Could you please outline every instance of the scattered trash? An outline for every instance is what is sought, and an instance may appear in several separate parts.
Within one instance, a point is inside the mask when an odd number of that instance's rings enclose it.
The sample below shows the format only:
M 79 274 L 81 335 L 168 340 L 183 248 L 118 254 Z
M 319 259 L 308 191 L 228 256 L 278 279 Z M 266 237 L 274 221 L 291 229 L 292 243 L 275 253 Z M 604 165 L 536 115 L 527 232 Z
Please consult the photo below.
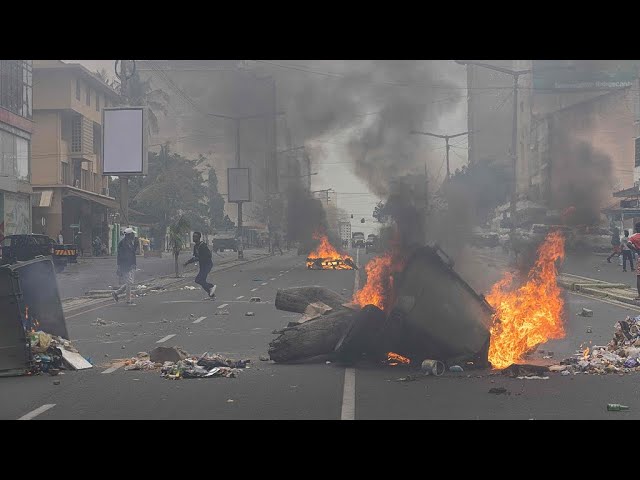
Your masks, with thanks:
M 233 284 L 233 287 L 236 287 L 237 285 L 238 284 Z
M 258 278 L 254 278 L 253 281 L 264 281 L 262 279 Z
M 120 348 L 125 349 L 126 348 L 125 345 L 121 345 L 123 346 Z
M 52 383 L 55 385 L 60 385 L 60 381 L 58 380 L 56 380 Z
M 259 355 L 259 360 L 262 361 L 269 361 L 271 357 L 262 355 L 260 357 Z
M 330 362 L 332 361 L 326 361 L 325 364 L 327 364 L 327 365 L 332 363 Z
M 427 359 L 422 362 L 421 367 L 424 373 L 428 375 L 440 376 L 444 373 L 445 369 L 444 363 L 436 360 L 431 360 Z
M 233 399 L 229 399 L 228 398 L 227 403 L 232 403 L 235 401 Z
M 449 368 L 450 373 L 451 372 L 462 372 L 464 371 L 462 367 L 458 365 L 454 365 Z
M 27 337 L 32 357 L 31 366 L 29 370 L 29 374 L 36 374 L 54 372 L 54 375 L 61 370 L 68 368 L 76 370 L 92 368 L 92 364 L 86 361 L 71 344 L 71 342 L 61 337 L 51 335 L 42 331 L 28 332 Z
M 250 300 L 250 302 L 257 303 L 261 302 L 261 298 L 259 297 L 251 297 Z
M 217 354 L 209 355 L 205 352 L 201 357 L 189 356 L 177 362 L 165 362 L 161 368 L 162 376 L 168 379 L 195 378 L 203 378 L 218 377 L 235 378 L 239 369 L 248 368 L 247 365 L 251 360 L 235 360 L 229 359 Z
M 567 370 L 565 370 L 561 372 L 562 377 L 563 376 L 567 376 L 571 374 L 572 373 Z
M 94 324 L 99 325 L 107 325 L 107 322 L 101 319 L 102 318 L 97 318 L 96 323 Z
M 188 357 L 187 353 L 179 347 L 164 347 L 160 346 L 155 348 L 150 352 L 149 357 L 150 360 L 155 363 L 174 362 L 178 362 Z
M 518 378 L 516 379 L 535 380 L 547 380 L 550 378 L 547 376 L 542 377 L 540 376 L 520 376 L 515 378 Z
M 522 364 L 514 364 L 503 370 L 501 374 L 509 376 L 513 378 L 530 378 L 534 377 L 545 378 L 545 373 L 549 371 L 549 367 L 536 365 Z
M 628 406 L 623 405 L 619 404 L 607 404 L 607 411 L 618 411 L 629 410 L 630 407 Z
M 93 365 L 76 352 L 70 351 L 63 347 L 59 347 L 63 358 L 66 363 L 76 370 L 81 370 L 88 369 L 93 367 Z
M 565 359 L 559 364 L 567 366 L 566 371 L 572 373 L 582 373 L 603 375 L 613 373 L 622 374 L 640 370 L 640 315 L 635 317 L 627 316 L 625 320 L 616 322 L 612 340 L 605 346 L 596 345 L 580 349 L 571 357 Z M 592 326 L 587 326 L 587 333 L 592 333 Z
M 246 311 L 245 316 L 255 316 L 254 312 L 247 312 Z
M 139 352 L 137 355 L 138 359 L 139 358 L 149 357 L 149 354 L 146 352 Z
M 196 316 L 192 313 L 188 316 L 193 317 L 194 317 Z
M 554 365 L 549 367 L 549 371 L 554 372 L 562 372 L 566 370 L 568 366 L 564 365 Z
M 579 316 L 588 317 L 593 317 L 593 311 L 589 309 L 583 308 L 582 307 L 582 311 L 578 314 Z
M 228 315 L 230 314 L 229 310 L 225 309 L 221 310 L 215 310 L 217 311 L 213 314 L 216 315 Z
M 495 388 L 491 388 L 488 393 L 497 394 L 503 394 L 507 392 L 507 389 L 503 387 L 493 387 Z

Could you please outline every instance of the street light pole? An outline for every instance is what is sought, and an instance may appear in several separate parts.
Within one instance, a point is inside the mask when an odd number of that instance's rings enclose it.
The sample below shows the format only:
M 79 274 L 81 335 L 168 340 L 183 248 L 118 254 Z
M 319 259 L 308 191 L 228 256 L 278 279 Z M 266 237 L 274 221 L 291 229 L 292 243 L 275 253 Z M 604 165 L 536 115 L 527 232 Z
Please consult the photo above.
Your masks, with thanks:
M 452 135 L 440 135 L 428 132 L 411 131 L 411 134 L 418 134 L 435 137 L 437 138 L 441 138 L 445 139 L 446 143 L 446 179 L 449 180 L 450 178 L 450 167 L 449 154 L 450 148 L 449 139 L 453 138 L 471 133 L 472 132 L 468 131 Z

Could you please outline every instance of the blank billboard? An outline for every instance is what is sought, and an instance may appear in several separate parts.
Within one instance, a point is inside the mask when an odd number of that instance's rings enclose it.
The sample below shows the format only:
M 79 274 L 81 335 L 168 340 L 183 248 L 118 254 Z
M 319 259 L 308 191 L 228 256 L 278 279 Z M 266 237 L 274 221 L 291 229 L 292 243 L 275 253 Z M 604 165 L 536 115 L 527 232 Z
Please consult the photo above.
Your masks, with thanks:
M 147 175 L 147 137 L 146 112 L 144 107 L 122 107 L 120 108 L 104 108 L 103 113 L 103 158 L 104 166 L 103 175 Z
M 227 168 L 228 188 L 228 202 L 251 202 L 250 173 L 250 168 Z

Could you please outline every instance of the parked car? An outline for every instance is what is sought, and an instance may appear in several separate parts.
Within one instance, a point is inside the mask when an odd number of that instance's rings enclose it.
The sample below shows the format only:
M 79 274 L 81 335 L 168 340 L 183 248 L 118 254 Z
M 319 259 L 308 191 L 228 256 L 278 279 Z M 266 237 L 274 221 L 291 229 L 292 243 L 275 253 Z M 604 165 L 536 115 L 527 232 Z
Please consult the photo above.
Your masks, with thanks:
M 232 251 L 237 252 L 238 248 L 238 239 L 236 238 L 235 231 L 230 231 L 226 232 L 221 232 L 217 234 L 213 237 L 212 244 L 212 251 L 219 251 L 221 252 L 227 249 L 234 250 Z
M 58 273 L 64 270 L 69 261 L 77 256 L 77 249 L 72 245 L 60 245 L 51 238 L 45 235 L 35 234 L 20 234 L 18 235 L 10 235 L 4 238 L 2 242 L 2 264 L 12 264 L 18 261 L 24 261 L 31 260 L 39 256 L 50 256 Z

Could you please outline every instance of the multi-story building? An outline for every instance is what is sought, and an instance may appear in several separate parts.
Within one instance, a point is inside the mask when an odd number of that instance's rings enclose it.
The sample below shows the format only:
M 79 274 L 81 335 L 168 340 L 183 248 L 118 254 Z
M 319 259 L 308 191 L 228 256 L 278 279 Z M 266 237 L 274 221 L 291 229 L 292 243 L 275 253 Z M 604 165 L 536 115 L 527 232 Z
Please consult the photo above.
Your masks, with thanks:
M 0 242 L 5 236 L 13 234 L 31 233 L 32 224 L 31 217 L 30 153 L 31 149 L 31 135 L 34 127 L 32 119 L 32 90 L 33 80 L 31 60 L 0 60 Z
M 83 250 L 89 251 L 92 239 L 98 236 L 107 244 L 108 238 L 109 209 L 118 210 L 119 204 L 108 193 L 108 177 L 103 177 L 103 164 L 101 152 L 102 130 L 102 108 L 115 105 L 119 94 L 80 64 L 68 64 L 55 60 L 35 60 L 33 64 L 34 85 L 33 118 L 35 125 L 33 136 L 32 182 L 34 191 L 33 218 L 34 229 L 41 224 L 45 225 L 46 233 L 55 238 L 62 232 L 65 242 L 74 242 L 77 236 Z
M 340 221 L 339 224 L 339 228 L 340 238 L 344 241 L 350 241 L 351 239 L 351 222 L 349 221 Z

